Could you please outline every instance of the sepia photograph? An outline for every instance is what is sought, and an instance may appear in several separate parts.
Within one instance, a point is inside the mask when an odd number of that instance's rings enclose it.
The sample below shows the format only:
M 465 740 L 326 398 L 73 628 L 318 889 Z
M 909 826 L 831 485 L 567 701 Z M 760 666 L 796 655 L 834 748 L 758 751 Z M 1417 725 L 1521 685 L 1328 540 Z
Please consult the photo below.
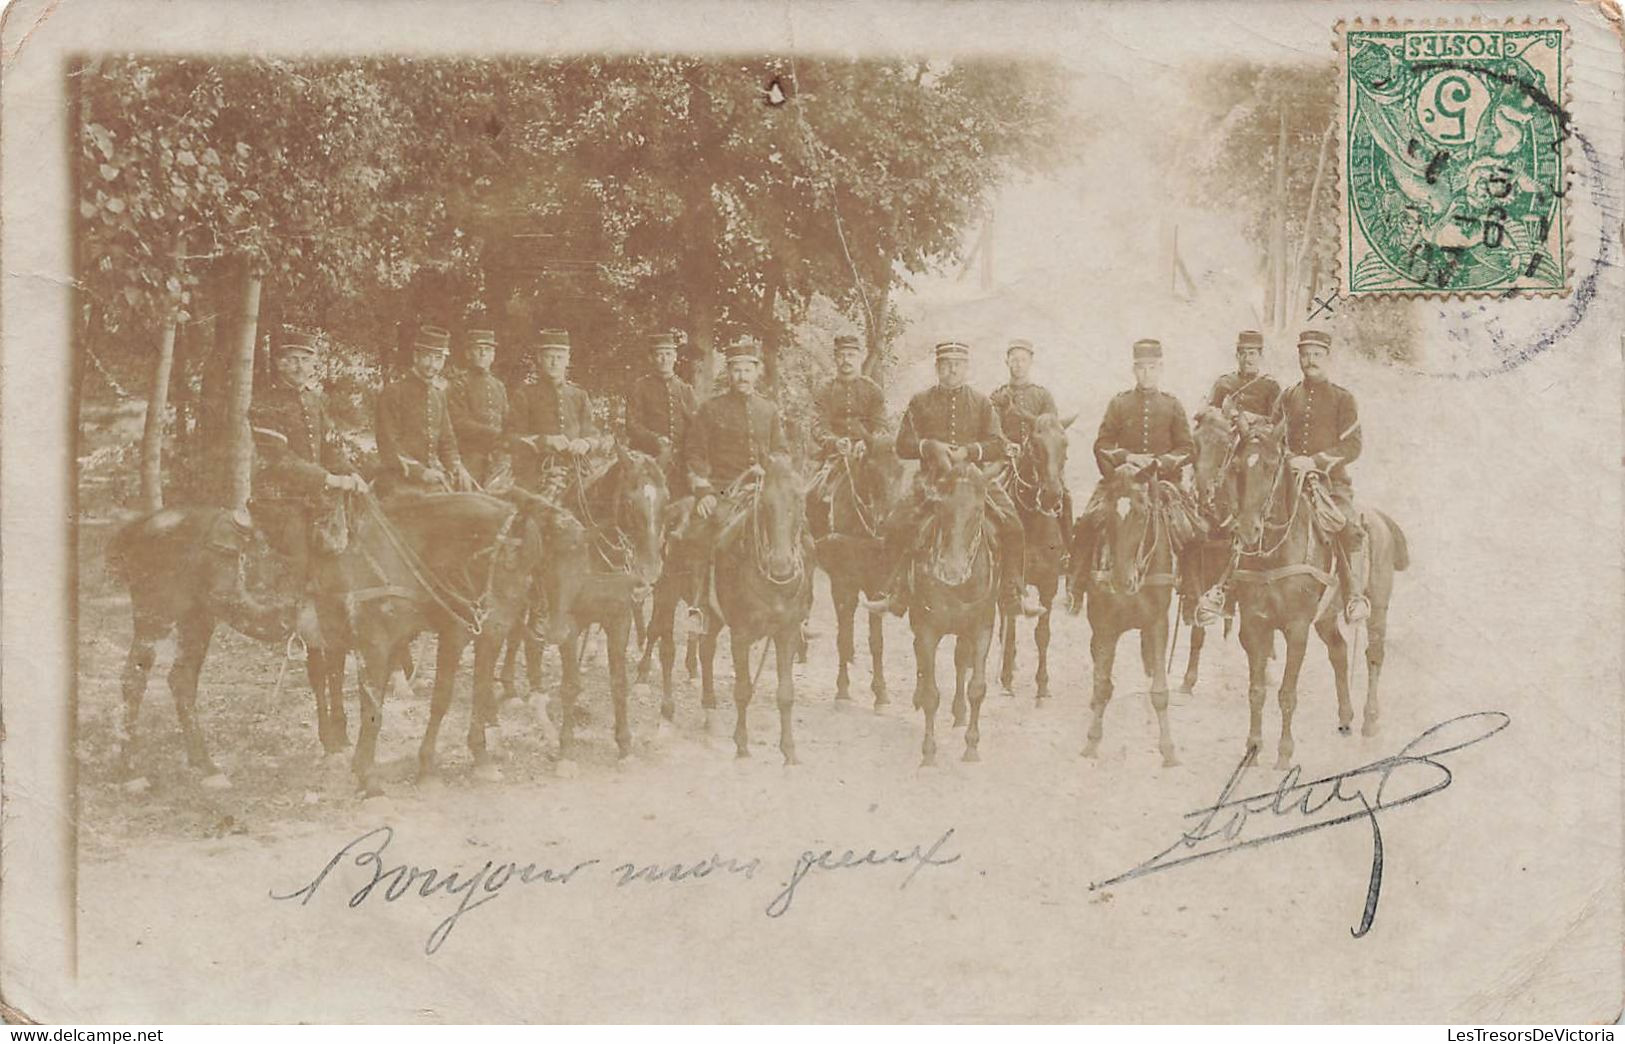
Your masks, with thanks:
M 9 1013 L 43 1023 L 1613 1023 L 1625 1001 L 1621 796 L 1625 63 L 1618 6 L 1606 2 L 1372 5 L 1256 0 L 1209 3 L 226 4 L 21 0 L 3 23 L 3 716 L 0 751 L 0 989 Z

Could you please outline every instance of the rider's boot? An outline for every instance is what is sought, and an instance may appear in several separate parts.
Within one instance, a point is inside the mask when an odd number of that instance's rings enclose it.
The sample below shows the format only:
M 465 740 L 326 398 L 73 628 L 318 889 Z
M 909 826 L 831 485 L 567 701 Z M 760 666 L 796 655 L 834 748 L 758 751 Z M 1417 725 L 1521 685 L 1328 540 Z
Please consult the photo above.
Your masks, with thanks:
M 909 604 L 907 584 L 908 563 L 906 558 L 895 566 L 881 587 L 881 593 L 875 598 L 860 596 L 860 606 L 866 611 L 874 613 L 889 612 L 898 617 L 905 615 Z
M 1344 547 L 1346 568 L 1346 590 L 1350 593 L 1343 613 L 1350 624 L 1357 624 L 1367 619 L 1370 613 L 1370 602 L 1364 594 L 1369 565 L 1366 532 L 1358 519 L 1351 518 L 1339 535 Z

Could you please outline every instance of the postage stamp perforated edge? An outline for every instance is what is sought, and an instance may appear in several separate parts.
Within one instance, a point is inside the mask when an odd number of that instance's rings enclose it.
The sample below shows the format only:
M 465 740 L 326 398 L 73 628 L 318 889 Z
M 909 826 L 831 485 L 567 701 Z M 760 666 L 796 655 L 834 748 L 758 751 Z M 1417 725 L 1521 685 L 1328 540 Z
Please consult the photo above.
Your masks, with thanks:
M 1574 283 L 1574 248 L 1568 198 L 1572 183 L 1572 138 L 1565 135 L 1558 178 L 1565 190 L 1556 207 L 1558 227 L 1556 237 L 1563 250 L 1561 287 L 1501 285 L 1472 289 L 1439 289 L 1422 285 L 1374 290 L 1351 290 L 1350 281 L 1356 234 L 1363 240 L 1364 234 L 1351 219 L 1348 132 L 1350 114 L 1347 34 L 1352 31 L 1389 30 L 1402 31 L 1557 30 L 1560 38 L 1559 67 L 1561 74 L 1560 110 L 1564 113 L 1572 111 L 1571 33 L 1565 19 L 1402 19 L 1389 18 L 1338 20 L 1334 26 L 1332 46 L 1337 55 L 1339 73 L 1336 133 L 1333 147 L 1337 157 L 1331 173 L 1336 183 L 1339 242 L 1334 257 L 1334 285 L 1342 296 L 1371 299 L 1392 298 L 1429 300 L 1502 299 L 1509 297 L 1562 299 L 1570 296 Z

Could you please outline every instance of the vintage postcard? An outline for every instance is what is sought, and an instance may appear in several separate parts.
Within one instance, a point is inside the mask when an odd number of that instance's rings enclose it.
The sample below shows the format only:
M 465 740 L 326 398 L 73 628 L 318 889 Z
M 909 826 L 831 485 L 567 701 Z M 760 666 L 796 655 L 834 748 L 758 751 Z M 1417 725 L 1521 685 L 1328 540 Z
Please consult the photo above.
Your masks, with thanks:
M 1625 61 L 1617 3 L 837 3 L 17 1 L 0 30 L 0 233 L 3 732 L 0 759 L 0 994 L 10 1015 L 55 1023 L 1234 1022 L 1612 1023 L 1622 1009 L 1621 706 Z

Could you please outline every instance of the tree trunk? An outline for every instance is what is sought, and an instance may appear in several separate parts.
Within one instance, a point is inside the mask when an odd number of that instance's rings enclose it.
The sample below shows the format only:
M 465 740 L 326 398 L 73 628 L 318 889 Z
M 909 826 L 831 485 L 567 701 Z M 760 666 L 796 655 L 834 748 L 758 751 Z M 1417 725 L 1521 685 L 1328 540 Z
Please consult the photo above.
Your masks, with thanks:
M 1292 315 L 1301 316 L 1307 315 L 1315 289 L 1313 276 L 1305 278 L 1305 262 L 1314 239 L 1315 221 L 1331 141 L 1335 132 L 1336 122 L 1334 118 L 1322 139 L 1303 229 L 1295 256 L 1292 272 Z
M 175 314 L 172 310 L 164 321 L 151 380 L 140 453 L 141 491 L 143 510 L 148 513 L 159 511 L 163 505 L 162 478 L 162 452 L 177 326 Z
M 1270 243 L 1271 275 L 1271 291 L 1269 310 L 1272 328 L 1278 332 L 1287 327 L 1286 278 L 1286 167 L 1287 129 L 1284 104 L 1280 110 L 1278 140 L 1275 159 L 1274 194 L 1275 200 L 1273 224 Z
M 251 490 L 253 447 L 248 421 L 253 389 L 253 379 L 262 277 L 251 268 L 244 265 L 239 311 L 236 317 L 235 353 L 231 361 L 231 377 L 227 404 L 225 437 L 227 470 L 224 504 L 235 510 L 245 510 Z
M 866 353 L 862 368 L 863 374 L 871 378 L 884 389 L 886 385 L 886 357 L 888 319 L 892 286 L 888 277 L 879 291 L 868 301 L 871 307 L 864 312 Z M 889 274 L 890 268 L 889 262 L 885 269 Z
M 714 297 L 697 295 L 690 308 L 690 336 L 697 353 L 694 371 L 693 385 L 697 397 L 701 400 L 711 397 L 719 368 L 715 342 L 716 304 Z

